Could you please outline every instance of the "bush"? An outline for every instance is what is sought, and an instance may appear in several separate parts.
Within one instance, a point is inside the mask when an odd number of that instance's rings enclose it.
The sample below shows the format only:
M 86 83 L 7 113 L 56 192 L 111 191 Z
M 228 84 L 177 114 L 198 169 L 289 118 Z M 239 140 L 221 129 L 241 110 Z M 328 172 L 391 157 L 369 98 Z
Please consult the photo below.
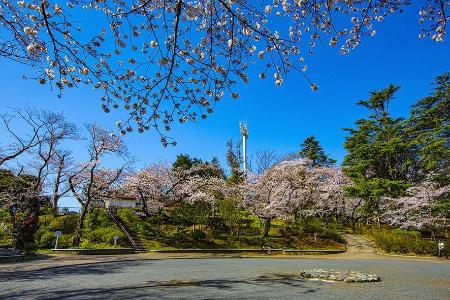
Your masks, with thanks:
M 210 214 L 210 208 L 208 204 L 204 202 L 199 201 L 192 203 L 181 203 L 175 206 L 169 213 L 170 221 L 169 219 L 170 224 L 171 224 L 184 229 L 190 226 L 195 225 L 207 225 Z
M 71 233 L 75 232 L 77 226 L 78 216 L 79 215 L 62 215 L 64 216 L 59 216 L 51 221 L 49 225 L 49 229 L 53 231 L 61 231 L 65 234 Z
M 8 210 L 4 209 L 0 209 L 0 223 L 9 223 L 11 218 L 10 213 Z
M 320 231 L 319 237 L 323 239 L 327 239 L 335 241 L 341 243 L 346 243 L 345 239 L 342 237 L 340 233 L 335 230 L 327 229 Z
M 132 209 L 127 208 L 123 208 L 118 211 L 118 216 L 133 230 L 137 232 L 138 231 L 139 231 L 138 225 L 141 221 L 140 217 L 136 215 Z
M 372 229 L 369 233 L 376 244 L 381 250 L 388 253 L 407 254 L 430 255 L 435 255 L 437 247 L 437 242 L 435 241 L 421 239 L 420 232 L 414 231 L 397 230 L 379 229 Z M 447 246 L 449 244 L 447 241 Z
M 9 229 L 6 224 L 0 222 L 0 248 L 7 248 L 11 247 L 13 242 L 13 238 Z
M 261 234 L 260 232 L 260 228 L 258 227 L 254 227 L 254 220 L 250 218 L 244 218 L 240 220 L 241 228 L 241 235 L 257 235 L 257 236 Z
M 330 227 L 326 227 L 322 220 L 318 218 L 312 218 L 310 219 L 304 219 L 300 222 L 296 224 L 286 225 L 280 229 L 280 233 L 285 237 L 293 237 L 291 236 L 306 237 L 304 236 L 310 237 L 314 236 L 315 233 L 317 233 L 318 238 L 323 239 L 334 241 L 340 243 L 344 243 L 346 242 L 339 231 L 342 227 L 332 223 Z
M 119 236 L 119 240 L 118 243 L 122 244 L 126 244 L 126 238 L 122 231 L 116 227 L 111 226 L 111 227 L 100 228 L 95 230 L 88 230 L 84 231 L 85 237 L 90 243 L 104 243 L 112 245 L 114 242 L 114 236 Z
M 38 244 L 40 248 L 53 248 L 55 245 L 56 238 L 54 233 L 52 232 L 48 232 L 48 231 L 41 235 L 38 241 Z
M 63 235 L 59 237 L 58 242 L 58 248 L 69 248 L 73 246 L 73 241 L 74 235 L 70 234 L 63 234 Z
M 309 234 L 318 233 L 322 233 L 320 232 L 324 231 L 325 226 L 323 225 L 321 220 L 317 218 L 313 218 L 315 219 L 303 219 L 300 224 L 300 228 L 301 227 L 303 232 Z
M 136 224 L 138 225 L 136 226 L 139 234 L 146 238 L 150 239 L 155 237 L 159 237 L 163 236 L 163 234 L 158 226 L 154 224 L 152 224 L 146 221 L 142 221 Z
M 42 214 L 42 210 L 41 213 L 39 217 L 39 225 L 40 227 L 44 226 L 48 227 L 52 221 L 56 218 L 53 214 Z
M 88 215 L 86 219 L 86 227 L 92 230 L 103 227 L 108 227 L 114 225 L 114 223 L 103 209 L 95 208 Z
M 173 238 L 183 240 L 181 239 L 185 239 L 189 236 L 188 235 L 184 230 L 178 230 L 177 232 L 173 234 Z
M 398 229 L 394 229 L 393 231 L 392 229 L 392 233 L 398 234 L 411 237 L 421 237 L 421 233 L 418 231 L 413 230 L 409 231 L 409 230 Z
M 280 228 L 279 232 L 282 236 L 287 238 L 288 237 L 301 236 L 302 234 L 302 233 L 301 229 L 294 225 L 294 226 L 290 224 L 285 224 L 287 225 L 281 228 Z

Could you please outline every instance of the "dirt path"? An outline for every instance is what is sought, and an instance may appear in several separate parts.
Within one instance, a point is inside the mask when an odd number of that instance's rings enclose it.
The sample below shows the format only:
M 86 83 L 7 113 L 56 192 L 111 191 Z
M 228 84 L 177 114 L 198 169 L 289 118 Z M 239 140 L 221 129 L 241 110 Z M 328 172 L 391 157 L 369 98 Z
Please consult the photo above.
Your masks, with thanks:
M 344 234 L 343 236 L 347 242 L 347 251 L 352 254 L 357 253 L 377 253 L 376 248 L 373 242 L 372 242 L 360 235 L 352 234 Z

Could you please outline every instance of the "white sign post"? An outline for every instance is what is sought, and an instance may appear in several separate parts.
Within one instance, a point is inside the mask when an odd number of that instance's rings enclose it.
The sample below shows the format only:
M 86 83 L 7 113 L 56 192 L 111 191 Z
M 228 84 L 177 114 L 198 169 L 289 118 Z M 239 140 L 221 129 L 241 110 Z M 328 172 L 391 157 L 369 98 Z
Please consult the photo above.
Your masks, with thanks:
M 55 245 L 55 249 L 58 249 L 58 242 L 59 238 L 62 234 L 62 231 L 55 231 L 56 240 Z
M 316 232 L 312 235 L 314 235 L 314 242 L 318 241 L 317 240 L 318 233 Z
M 120 237 L 118 236 L 114 236 L 114 246 L 117 246 L 117 241 L 118 241 Z

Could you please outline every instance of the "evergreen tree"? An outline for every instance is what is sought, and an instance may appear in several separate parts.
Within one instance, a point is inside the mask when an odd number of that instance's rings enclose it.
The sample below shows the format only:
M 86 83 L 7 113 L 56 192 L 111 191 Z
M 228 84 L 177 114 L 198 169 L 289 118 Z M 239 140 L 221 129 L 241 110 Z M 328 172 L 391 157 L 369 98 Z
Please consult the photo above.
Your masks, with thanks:
M 443 186 L 450 185 L 450 74 L 446 73 L 437 77 L 434 84 L 435 88 L 433 94 L 420 100 L 412 107 L 411 116 L 408 120 L 408 125 L 409 133 L 415 144 L 415 149 L 418 154 L 418 173 L 422 181 L 432 180 Z M 438 198 L 433 209 L 433 213 L 450 218 L 450 199 L 448 195 Z
M 307 137 L 301 145 L 301 149 L 299 153 L 300 157 L 305 158 L 311 160 L 313 167 L 320 166 L 330 166 L 335 164 L 336 160 L 332 159 L 326 155 L 322 147 L 319 142 L 314 136 L 309 136 L 311 137 Z
M 434 178 L 442 184 L 450 184 L 450 74 L 446 73 L 436 78 L 434 93 L 431 95 L 420 100 L 412 107 L 411 116 L 407 121 L 409 133 L 414 142 L 419 158 L 418 162 L 420 170 L 420 174 L 423 178 L 428 174 L 432 173 Z
M 34 235 L 38 228 L 40 204 L 39 190 L 37 191 L 33 188 L 38 179 L 33 175 L 23 174 L 16 175 L 9 170 L 4 169 L 0 169 L 0 209 L 4 209 L 9 211 L 12 227 L 12 233 L 14 240 L 14 247 L 18 249 L 30 251 L 34 248 Z
M 192 158 L 187 154 L 178 154 L 176 159 L 172 166 L 174 168 L 180 168 L 184 170 L 188 170 L 195 166 L 200 168 L 196 172 L 192 173 L 199 175 L 203 177 L 212 177 L 225 178 L 225 174 L 222 168 L 218 159 L 215 156 L 210 163 L 207 161 L 204 162 L 200 159 L 196 158 Z
M 192 159 L 188 154 L 181 154 L 177 155 L 176 159 L 172 166 L 174 167 L 172 168 L 180 168 L 184 170 L 188 170 L 189 169 L 194 165 L 199 162 L 201 163 L 201 160 L 195 159 L 196 158 Z
M 216 171 L 215 172 L 215 176 L 221 178 L 225 178 L 225 172 L 220 163 L 220 161 L 217 157 L 213 157 L 210 163 L 208 163 L 214 167 Z
M 236 143 L 235 145 L 231 139 L 227 142 L 226 147 L 227 145 L 227 150 L 226 157 L 227 163 L 231 170 L 231 173 L 228 179 L 229 181 L 234 182 L 241 182 L 243 178 L 243 175 L 240 169 L 241 160 L 240 143 Z
M 407 180 L 414 174 L 414 163 L 416 159 L 411 141 L 405 133 L 405 123 L 402 119 L 393 118 L 389 113 L 389 104 L 400 87 L 391 85 L 384 90 L 372 92 L 369 100 L 361 100 L 357 104 L 367 108 L 371 113 L 367 119 L 356 120 L 356 129 L 344 129 L 351 134 L 345 140 L 344 146 L 348 153 L 344 159 L 343 164 L 345 174 L 354 182 L 347 190 L 350 196 L 359 197 L 365 200 L 363 211 L 367 217 L 374 216 L 379 216 L 379 201 L 381 196 L 397 196 L 402 195 L 408 186 Z

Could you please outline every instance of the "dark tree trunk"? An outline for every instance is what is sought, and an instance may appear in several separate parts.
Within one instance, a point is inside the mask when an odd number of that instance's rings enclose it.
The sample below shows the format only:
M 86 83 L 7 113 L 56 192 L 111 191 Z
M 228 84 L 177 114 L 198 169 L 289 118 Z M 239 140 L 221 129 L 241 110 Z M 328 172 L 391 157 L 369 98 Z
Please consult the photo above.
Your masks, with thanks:
M 57 215 L 58 213 L 58 202 L 60 197 L 58 196 L 60 195 L 54 195 L 52 199 L 52 206 L 54 214 Z
M 269 232 L 271 228 L 271 223 L 272 219 L 264 219 L 263 222 L 263 237 L 267 237 L 269 236 Z
M 73 239 L 73 245 L 78 247 L 81 242 L 82 235 L 82 231 L 84 227 L 84 222 L 87 215 L 89 204 L 89 202 L 85 204 L 87 205 L 83 205 L 82 211 L 80 216 L 78 220 L 77 227 L 74 238 Z
M 146 217 L 149 218 L 151 216 L 148 210 L 148 207 L 146 202 L 146 198 L 140 190 L 139 193 L 142 203 L 142 210 Z

